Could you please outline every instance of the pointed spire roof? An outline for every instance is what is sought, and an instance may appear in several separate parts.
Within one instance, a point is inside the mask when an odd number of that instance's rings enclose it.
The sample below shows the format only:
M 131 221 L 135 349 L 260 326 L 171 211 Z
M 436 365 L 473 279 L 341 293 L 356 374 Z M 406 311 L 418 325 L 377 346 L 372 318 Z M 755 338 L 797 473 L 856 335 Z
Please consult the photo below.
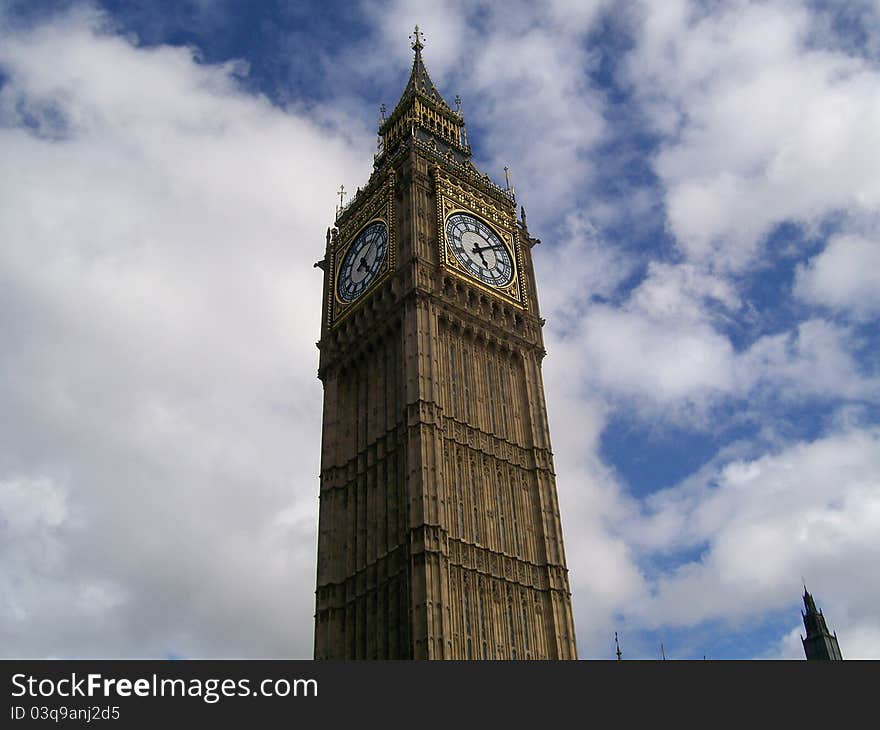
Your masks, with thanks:
M 842 660 L 842 656 L 837 638 L 836 632 L 832 635 L 827 626 L 825 618 L 821 610 L 818 610 L 813 597 L 804 584 L 804 591 L 803 600 L 807 612 L 801 611 L 806 632 L 806 636 L 801 637 L 807 660 L 820 659 Z
M 410 76 L 399 101 L 395 108 L 395 112 L 399 108 L 408 100 L 417 94 L 421 95 L 434 102 L 438 105 L 451 112 L 451 109 L 430 78 L 422 56 L 424 35 L 417 24 L 411 37 L 414 54 L 413 64 Z
M 816 605 L 814 600 L 812 596 L 808 591 L 804 584 L 804 590 L 803 599 L 805 607 L 807 610 L 807 614 L 813 614 L 818 613 Z
M 471 149 L 468 143 L 464 119 L 460 110 L 460 100 L 456 97 L 456 110 L 450 107 L 430 78 L 422 57 L 424 36 L 416 25 L 410 39 L 414 55 L 411 73 L 401 96 L 390 115 L 382 117 L 378 131 L 380 138 L 374 163 L 379 166 L 399 149 L 399 145 L 411 139 L 417 144 L 437 153 L 444 159 L 448 157 L 457 164 L 470 164 Z

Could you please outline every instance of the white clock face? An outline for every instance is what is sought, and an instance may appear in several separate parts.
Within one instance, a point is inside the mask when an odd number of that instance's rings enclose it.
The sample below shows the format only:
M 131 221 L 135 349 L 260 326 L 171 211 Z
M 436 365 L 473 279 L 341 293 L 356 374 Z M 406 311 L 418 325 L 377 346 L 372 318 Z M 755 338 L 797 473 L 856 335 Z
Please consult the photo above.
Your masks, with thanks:
M 343 302 L 349 303 L 360 297 L 376 277 L 387 252 L 388 232 L 385 223 L 381 221 L 375 221 L 367 226 L 357 237 L 351 245 L 342 260 L 337 278 L 337 294 Z
M 448 244 L 456 258 L 469 273 L 484 283 L 497 287 L 509 285 L 513 278 L 514 268 L 510 252 L 495 232 L 484 222 L 472 215 L 465 213 L 455 213 L 446 220 L 446 235 Z

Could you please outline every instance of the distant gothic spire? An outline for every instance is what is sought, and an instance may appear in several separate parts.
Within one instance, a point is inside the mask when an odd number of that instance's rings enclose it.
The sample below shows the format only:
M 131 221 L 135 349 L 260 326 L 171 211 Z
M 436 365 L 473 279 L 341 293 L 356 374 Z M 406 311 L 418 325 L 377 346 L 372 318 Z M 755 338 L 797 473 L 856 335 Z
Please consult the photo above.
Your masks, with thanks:
M 807 636 L 801 638 L 807 660 L 842 660 L 842 655 L 840 650 L 836 632 L 832 635 L 828 630 L 824 616 L 817 606 L 812 596 L 804 586 L 803 600 L 806 611 L 801 613 Z
M 808 591 L 804 584 L 804 590 L 803 599 L 805 607 L 807 610 L 807 614 L 815 614 L 820 613 L 817 609 L 815 602 L 812 596 Z

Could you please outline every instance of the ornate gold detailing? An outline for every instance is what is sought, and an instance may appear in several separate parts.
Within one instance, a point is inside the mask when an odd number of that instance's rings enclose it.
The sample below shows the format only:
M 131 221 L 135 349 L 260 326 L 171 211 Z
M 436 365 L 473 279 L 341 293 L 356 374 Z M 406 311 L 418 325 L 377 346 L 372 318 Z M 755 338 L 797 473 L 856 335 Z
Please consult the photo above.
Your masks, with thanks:
M 337 220 L 344 207 L 344 196 L 347 195 L 343 185 L 341 185 L 339 191 L 336 193 L 339 197 L 339 203 L 336 209 L 336 216 Z
M 335 261 L 343 261 L 348 251 L 363 231 L 372 224 L 377 222 L 383 223 L 390 238 L 390 226 L 388 220 L 381 217 L 377 217 L 368 221 L 335 253 Z M 345 308 L 352 305 L 364 296 L 366 296 L 366 291 L 357 299 L 351 302 L 347 302 L 340 298 L 338 291 L 338 271 L 334 270 L 335 277 L 333 284 L 334 299 L 337 312 L 341 313 Z M 388 255 L 387 251 L 380 269 L 379 274 L 374 282 L 368 286 L 367 291 L 382 278 L 387 267 Z
M 512 201 L 507 205 L 500 205 L 496 199 L 485 194 L 444 174 L 436 164 L 432 169 L 437 191 L 437 224 L 438 228 L 437 245 L 442 269 L 495 296 L 520 308 L 527 308 L 526 293 L 522 278 L 523 260 L 516 224 L 515 206 Z M 473 277 L 462 265 L 451 251 L 446 238 L 446 222 L 449 216 L 457 212 L 465 212 L 480 218 L 496 232 L 507 247 L 513 261 L 514 269 L 513 277 L 509 285 L 498 287 L 488 285 Z
M 469 157 L 470 151 L 464 130 L 464 122 L 459 106 L 455 112 L 451 109 L 431 80 L 423 61 L 421 51 L 424 47 L 424 37 L 417 25 L 411 37 L 415 55 L 409 80 L 399 101 L 387 119 L 383 113 L 378 132 L 382 140 L 373 163 L 377 166 L 385 153 L 394 150 L 400 143 L 416 136 L 417 131 L 425 137 L 435 137 L 446 146 L 453 148 L 462 156 Z
M 368 197 L 358 203 L 357 211 L 347 207 L 342 221 L 337 221 L 338 227 L 333 229 L 327 257 L 329 268 L 329 282 L 327 302 L 327 325 L 332 327 L 361 305 L 363 301 L 369 298 L 369 292 L 391 275 L 396 268 L 397 244 L 394 222 L 394 185 L 395 175 L 393 170 L 389 170 L 384 183 Z M 359 234 L 369 225 L 377 220 L 385 223 L 388 235 L 387 253 L 378 274 L 366 292 L 352 302 L 347 303 L 339 298 L 337 288 L 338 268 L 346 253 Z

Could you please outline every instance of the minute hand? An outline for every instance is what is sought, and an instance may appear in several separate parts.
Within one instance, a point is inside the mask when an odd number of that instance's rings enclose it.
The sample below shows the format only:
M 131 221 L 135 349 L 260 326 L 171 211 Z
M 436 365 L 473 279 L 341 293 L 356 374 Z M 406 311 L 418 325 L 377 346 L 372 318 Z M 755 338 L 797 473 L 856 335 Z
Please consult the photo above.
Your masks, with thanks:
M 502 250 L 504 245 L 498 244 L 492 244 L 490 243 L 485 246 L 481 247 L 474 243 L 473 252 L 478 253 L 485 250 L 494 249 Z

